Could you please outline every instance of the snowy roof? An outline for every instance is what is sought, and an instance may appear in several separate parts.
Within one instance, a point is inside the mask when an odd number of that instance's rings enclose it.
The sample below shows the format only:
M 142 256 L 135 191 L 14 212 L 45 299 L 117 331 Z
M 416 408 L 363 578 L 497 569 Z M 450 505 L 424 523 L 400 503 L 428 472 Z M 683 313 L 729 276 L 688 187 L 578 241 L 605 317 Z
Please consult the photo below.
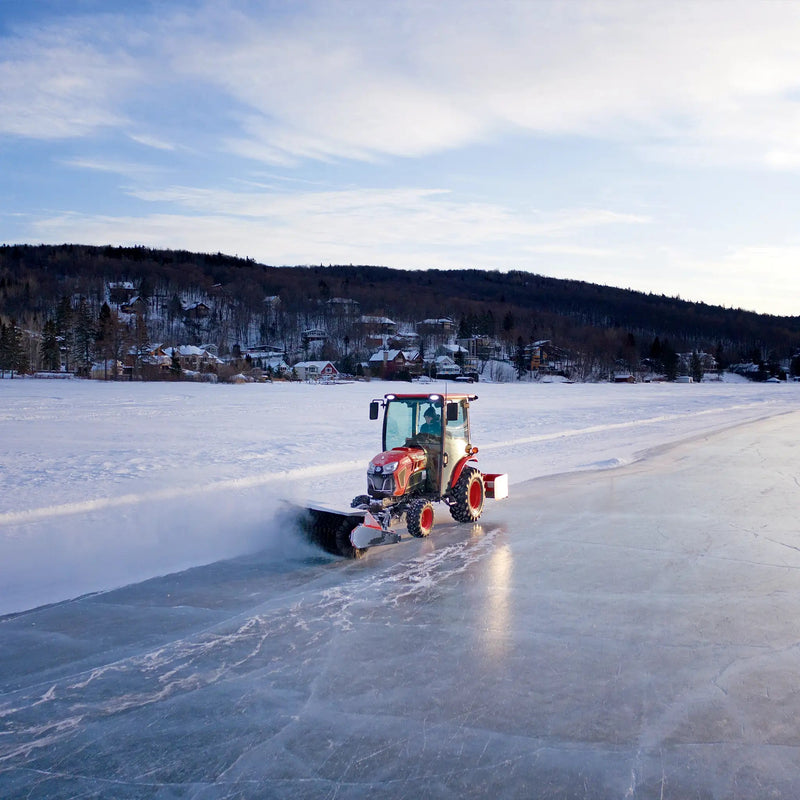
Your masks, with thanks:
M 315 367 L 320 370 L 324 369 L 324 368 L 329 366 L 334 369 L 335 368 L 331 361 L 321 360 L 323 361 L 309 361 L 299 362 L 294 365 L 295 368 L 302 368 L 307 369 L 310 367 Z
M 389 318 L 384 316 L 379 316 L 361 315 L 361 322 L 368 323 L 377 323 L 381 324 L 394 325 L 395 322 Z
M 164 353 L 171 357 L 173 352 L 179 356 L 189 357 L 192 356 L 205 357 L 213 360 L 217 360 L 216 356 L 204 349 L 193 345 L 181 345 L 174 348 L 164 348 Z
M 387 361 L 394 361 L 401 353 L 406 361 L 415 360 L 419 355 L 417 351 L 405 351 L 397 349 L 389 349 L 385 350 L 380 350 L 376 352 L 370 357 L 369 362 L 373 363 Z

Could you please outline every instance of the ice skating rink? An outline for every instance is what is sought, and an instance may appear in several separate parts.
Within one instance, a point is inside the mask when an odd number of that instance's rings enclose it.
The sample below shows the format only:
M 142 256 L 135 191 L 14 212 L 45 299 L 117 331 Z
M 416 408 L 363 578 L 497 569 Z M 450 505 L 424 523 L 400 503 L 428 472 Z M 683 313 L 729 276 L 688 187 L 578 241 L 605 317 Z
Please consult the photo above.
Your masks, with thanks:
M 515 486 L 511 499 L 489 506 L 479 526 L 455 526 L 441 512 L 433 536 L 373 551 L 360 563 L 308 553 L 281 559 L 263 552 L 0 619 L 0 796 L 7 799 L 40 797 L 221 798 L 795 798 L 800 796 L 800 449 L 797 444 L 800 413 L 793 412 L 685 441 L 622 468 L 543 477 Z

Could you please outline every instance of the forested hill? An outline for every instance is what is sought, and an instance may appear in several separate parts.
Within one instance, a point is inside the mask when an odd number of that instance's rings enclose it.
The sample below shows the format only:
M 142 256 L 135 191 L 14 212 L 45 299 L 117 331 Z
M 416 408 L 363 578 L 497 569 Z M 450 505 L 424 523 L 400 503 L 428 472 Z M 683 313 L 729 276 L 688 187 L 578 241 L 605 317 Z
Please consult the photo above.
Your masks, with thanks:
M 451 317 L 464 335 L 489 335 L 510 343 L 550 338 L 569 350 L 592 350 L 636 347 L 642 355 L 655 337 L 669 341 L 677 349 L 697 349 L 724 355 L 726 360 L 740 360 L 760 352 L 760 358 L 787 358 L 800 349 L 800 317 L 777 317 L 577 281 L 550 278 L 518 271 L 444 270 L 406 271 L 375 266 L 277 267 L 219 254 L 205 254 L 134 247 L 9 245 L 0 247 L 0 317 L 34 330 L 41 328 L 64 297 L 85 298 L 94 309 L 108 299 L 108 285 L 114 282 L 129 281 L 141 296 L 176 300 L 183 305 L 194 299 L 226 306 L 224 336 L 248 344 L 288 333 L 257 322 L 268 298 L 280 298 L 281 313 L 297 316 L 308 327 L 324 323 L 319 314 L 336 298 L 356 301 L 361 314 L 383 314 L 403 325 L 434 317 Z

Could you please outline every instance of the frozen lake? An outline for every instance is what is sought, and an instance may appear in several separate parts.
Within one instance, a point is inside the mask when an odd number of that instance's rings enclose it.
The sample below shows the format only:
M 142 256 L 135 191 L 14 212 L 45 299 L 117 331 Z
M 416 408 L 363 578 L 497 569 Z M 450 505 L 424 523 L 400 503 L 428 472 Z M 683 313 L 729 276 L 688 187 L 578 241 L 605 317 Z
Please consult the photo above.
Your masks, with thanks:
M 431 537 L 376 550 L 359 563 L 329 558 L 298 547 L 277 555 L 274 548 L 0 619 L 0 796 L 7 797 L 221 798 L 540 797 L 578 798 L 797 797 L 800 792 L 797 603 L 800 587 L 798 411 L 771 406 L 762 420 L 697 437 L 612 470 L 575 470 L 514 483 L 511 499 L 489 506 L 481 524 L 469 527 L 440 522 Z M 606 443 L 604 454 L 624 462 L 625 447 Z
M 82 381 L 0 380 L 0 615 L 108 589 L 232 557 L 268 550 L 278 559 L 298 554 L 276 520 L 284 500 L 311 500 L 340 508 L 366 489 L 365 466 L 380 447 L 380 425 L 368 419 L 368 401 L 387 392 L 414 389 L 443 391 L 445 384 L 423 386 L 375 382 L 330 386 L 281 383 L 237 386 L 182 383 L 102 383 Z M 480 397 L 472 406 L 473 443 L 480 447 L 479 464 L 485 472 L 508 472 L 512 488 L 527 480 L 568 472 L 591 471 L 632 463 L 650 448 L 800 408 L 800 383 L 772 385 L 746 383 L 685 385 L 478 384 L 465 387 Z M 490 505 L 486 521 L 495 519 Z

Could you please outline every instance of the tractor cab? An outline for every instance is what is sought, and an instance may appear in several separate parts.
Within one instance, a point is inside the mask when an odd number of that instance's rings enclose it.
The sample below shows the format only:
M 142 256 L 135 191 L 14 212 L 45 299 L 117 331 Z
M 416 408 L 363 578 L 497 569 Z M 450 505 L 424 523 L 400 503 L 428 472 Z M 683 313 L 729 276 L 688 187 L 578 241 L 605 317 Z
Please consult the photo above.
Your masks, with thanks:
M 383 405 L 383 452 L 373 459 L 368 470 L 368 492 L 373 499 L 404 496 L 416 492 L 442 496 L 457 479 L 465 463 L 478 450 L 470 445 L 469 416 L 469 403 L 478 396 L 467 394 L 446 395 L 436 394 L 402 395 L 388 394 L 382 400 L 372 401 L 370 408 L 370 418 L 377 419 Z

